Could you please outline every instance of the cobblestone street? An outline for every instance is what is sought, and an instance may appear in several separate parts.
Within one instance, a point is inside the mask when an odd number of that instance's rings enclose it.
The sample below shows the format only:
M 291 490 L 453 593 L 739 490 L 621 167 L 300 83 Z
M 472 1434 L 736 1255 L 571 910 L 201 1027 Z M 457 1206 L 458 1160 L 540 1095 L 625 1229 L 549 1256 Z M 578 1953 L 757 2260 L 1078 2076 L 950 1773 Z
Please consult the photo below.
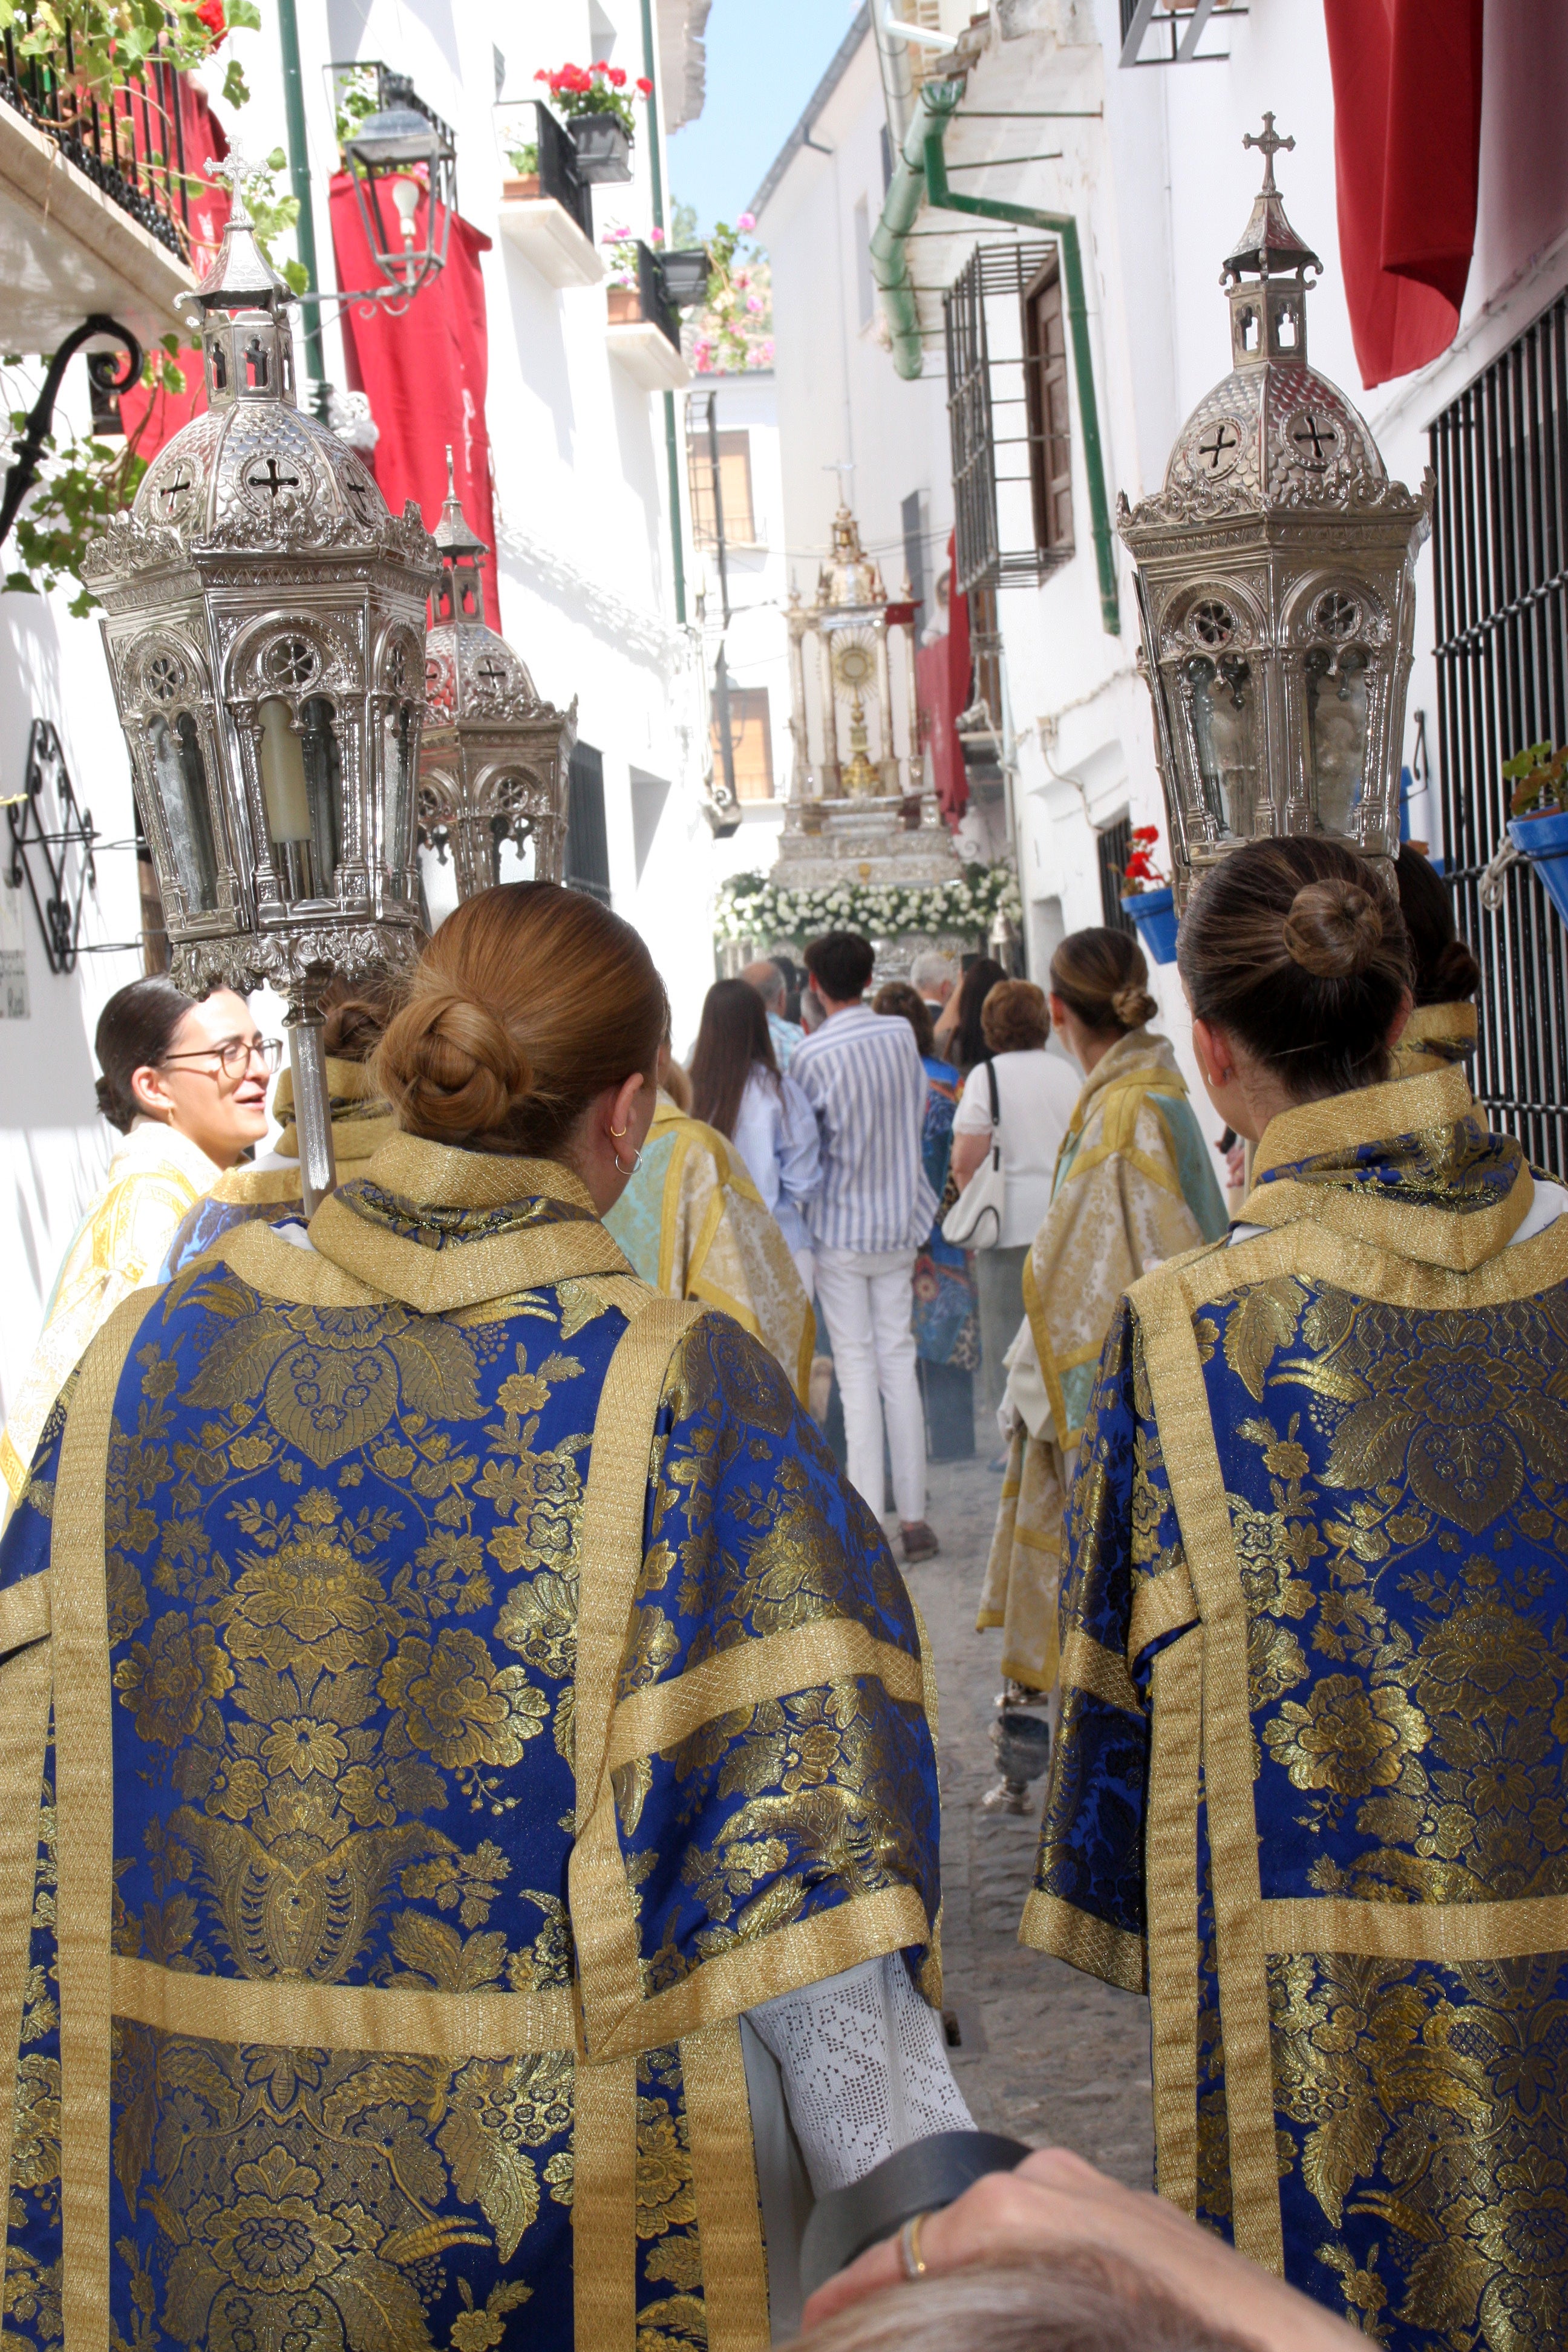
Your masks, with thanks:
M 975 1633 L 974 1620 L 1001 1481 L 976 1460 L 931 1465 L 928 1515 L 944 1547 L 939 1559 L 908 1572 L 934 1646 L 940 1690 L 945 2004 L 956 2015 L 962 2041 L 949 2054 L 977 2124 L 1037 2145 L 1066 2144 L 1131 2186 L 1151 2186 L 1152 2146 L 1147 2003 L 1018 1945 L 1016 1933 L 1031 1877 L 1044 1782 L 1032 1785 L 1030 1808 L 1022 1817 L 983 1811 L 979 1800 L 998 1777 L 991 1738 L 1001 1635 Z

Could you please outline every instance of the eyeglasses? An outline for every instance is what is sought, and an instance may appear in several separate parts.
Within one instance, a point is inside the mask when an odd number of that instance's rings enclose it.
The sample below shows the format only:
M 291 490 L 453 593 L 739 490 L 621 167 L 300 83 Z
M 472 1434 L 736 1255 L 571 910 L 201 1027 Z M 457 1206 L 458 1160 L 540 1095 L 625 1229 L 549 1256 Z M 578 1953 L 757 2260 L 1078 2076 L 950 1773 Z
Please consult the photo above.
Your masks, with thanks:
M 279 1068 L 284 1050 L 282 1041 L 275 1037 L 247 1040 L 235 1039 L 208 1048 L 163 1055 L 163 1064 L 216 1059 L 225 1076 L 235 1079 L 247 1076 L 252 1056 L 259 1060 L 265 1072 L 271 1075 Z

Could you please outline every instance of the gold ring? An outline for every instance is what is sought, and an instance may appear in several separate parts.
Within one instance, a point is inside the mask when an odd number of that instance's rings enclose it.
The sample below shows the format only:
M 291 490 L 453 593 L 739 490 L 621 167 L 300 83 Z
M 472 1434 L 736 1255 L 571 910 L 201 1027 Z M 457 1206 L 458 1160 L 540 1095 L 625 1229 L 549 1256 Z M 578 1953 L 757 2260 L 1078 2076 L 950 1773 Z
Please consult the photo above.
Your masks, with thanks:
M 899 2236 L 900 2259 L 904 2277 L 911 2282 L 926 2275 L 929 2266 L 920 2252 L 921 2231 L 929 2214 L 923 2211 L 913 2215 L 903 2224 Z

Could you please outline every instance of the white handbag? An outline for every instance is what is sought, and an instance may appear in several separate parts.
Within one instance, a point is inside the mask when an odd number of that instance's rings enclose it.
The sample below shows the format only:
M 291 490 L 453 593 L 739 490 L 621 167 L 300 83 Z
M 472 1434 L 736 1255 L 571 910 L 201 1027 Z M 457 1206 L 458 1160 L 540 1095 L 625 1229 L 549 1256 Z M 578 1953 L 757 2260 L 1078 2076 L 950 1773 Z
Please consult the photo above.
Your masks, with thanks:
M 987 1161 L 973 1175 L 942 1221 L 942 1237 L 952 1245 L 979 1252 L 997 1246 L 1004 1217 L 1006 1185 L 1002 1165 L 998 1089 L 993 1065 L 985 1064 L 991 1100 L 993 1143 Z

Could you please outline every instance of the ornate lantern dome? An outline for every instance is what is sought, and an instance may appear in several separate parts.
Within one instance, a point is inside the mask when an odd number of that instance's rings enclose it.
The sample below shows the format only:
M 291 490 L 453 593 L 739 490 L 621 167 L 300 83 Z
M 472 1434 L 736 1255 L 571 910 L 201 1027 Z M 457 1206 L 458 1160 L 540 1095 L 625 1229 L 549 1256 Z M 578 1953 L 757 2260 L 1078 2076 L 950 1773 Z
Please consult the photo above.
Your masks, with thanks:
M 351 973 L 410 961 L 420 936 L 413 818 L 425 655 L 425 602 L 438 559 L 414 503 L 396 518 L 355 453 L 297 406 L 288 289 L 265 260 L 237 194 L 218 256 L 197 292 L 207 406 L 153 462 L 132 504 L 86 552 L 84 575 L 107 609 L 102 632 L 179 979 L 187 987 L 273 983 L 297 1000 L 317 992 L 332 969 Z
M 1295 142 L 1277 136 L 1268 113 L 1263 132 L 1243 141 L 1265 152 L 1265 178 L 1246 228 L 1221 269 L 1231 313 L 1232 370 L 1195 407 L 1175 441 L 1160 493 L 1131 509 L 1121 499 L 1118 527 L 1137 564 L 1143 643 L 1141 659 L 1152 693 L 1178 895 L 1184 898 L 1192 873 L 1250 838 L 1305 832 L 1331 835 L 1377 859 L 1397 854 L 1399 764 L 1415 617 L 1414 562 L 1430 523 L 1432 475 L 1416 493 L 1390 479 L 1369 428 L 1350 400 L 1308 362 L 1307 297 L 1321 264 L 1289 223 L 1274 178 L 1274 154 Z
M 560 881 L 564 861 L 566 766 L 576 734 L 576 702 L 564 713 L 539 697 L 526 666 L 502 637 L 484 622 L 479 568 L 488 551 L 470 528 L 453 488 L 451 449 L 447 449 L 448 493 L 434 537 L 442 560 L 426 653 L 426 715 L 420 748 L 418 819 L 421 847 L 439 864 L 452 856 L 459 900 L 499 882 L 503 843 L 533 844 L 533 879 Z

